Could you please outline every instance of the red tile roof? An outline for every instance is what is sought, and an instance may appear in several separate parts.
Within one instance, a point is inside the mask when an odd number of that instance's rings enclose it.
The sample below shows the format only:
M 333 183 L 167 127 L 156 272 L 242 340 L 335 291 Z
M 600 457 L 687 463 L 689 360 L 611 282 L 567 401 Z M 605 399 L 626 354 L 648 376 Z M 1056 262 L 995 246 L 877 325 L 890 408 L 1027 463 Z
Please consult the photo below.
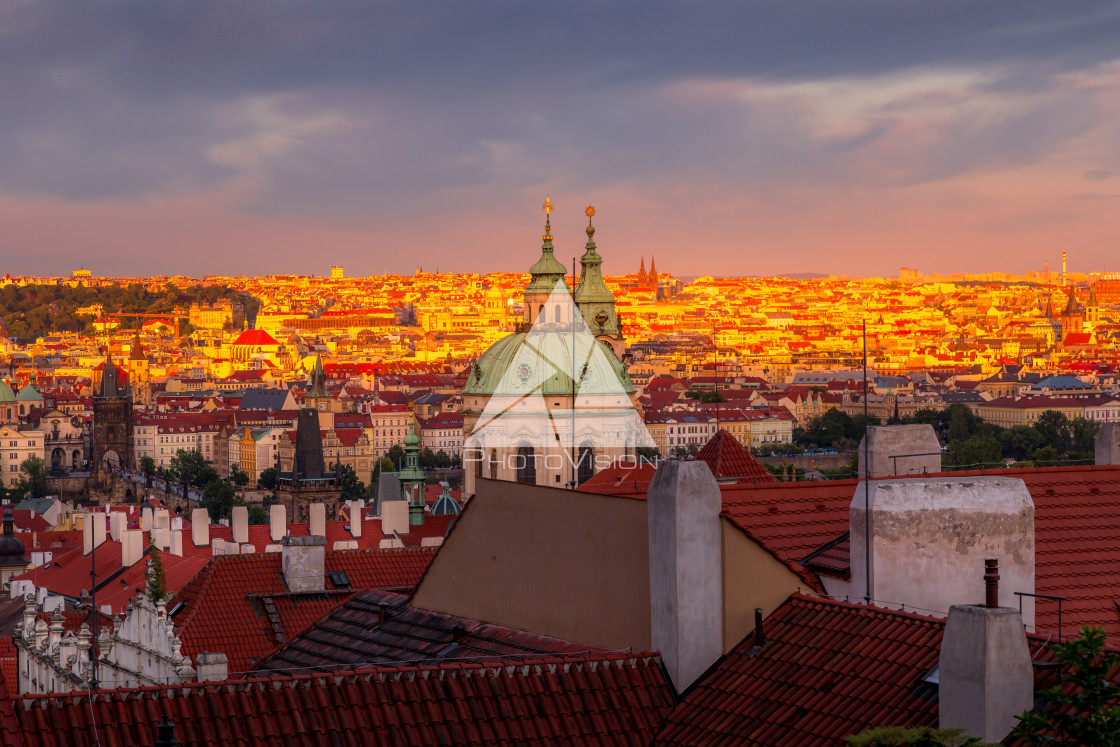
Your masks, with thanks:
M 456 744 L 587 745 L 648 745 L 673 703 L 673 695 L 657 656 L 606 655 L 598 657 L 555 657 L 517 666 L 493 667 L 464 663 L 431 667 L 382 668 L 346 674 L 310 675 L 215 683 L 204 683 L 51 696 L 26 696 L 15 700 L 15 717 L 26 741 L 46 747 L 91 747 L 96 743 L 126 747 L 146 747 L 155 743 L 156 725 L 167 712 L 179 743 L 196 747 L 218 747 L 266 744 L 423 746 Z M 0 713 L 0 729 L 12 721 Z
M 254 329 L 250 329 L 243 332 L 232 344 L 235 345 L 278 345 L 279 343 L 267 332 L 263 330 Z
M 327 579 L 325 592 L 289 595 L 283 579 L 280 553 L 220 556 L 214 558 L 174 599 L 169 608 L 185 603 L 173 618 L 183 644 L 182 652 L 193 659 L 204 650 L 226 653 L 229 673 L 245 672 L 283 643 L 298 635 L 357 591 L 372 588 L 410 588 L 415 586 L 435 554 L 435 548 L 403 548 L 391 550 L 359 550 L 327 551 L 325 557 Z M 345 571 L 350 586 L 336 588 L 328 578 L 332 571 Z M 278 617 L 276 625 L 269 619 L 267 605 L 274 605 Z
M 291 674 L 334 669 L 354 669 L 363 665 L 434 664 L 450 661 L 497 664 L 506 661 L 522 661 L 527 657 L 566 655 L 597 655 L 609 652 L 605 649 L 407 606 L 407 596 L 392 592 L 371 590 L 357 594 L 331 611 L 329 615 L 259 664 L 255 670 L 266 673 Z
M 673 709 L 654 744 L 690 744 L 836 745 L 844 738 L 874 725 L 937 725 L 937 687 L 923 685 L 921 679 L 937 663 L 944 621 L 912 614 L 794 595 L 764 621 L 766 643 L 755 651 L 753 635 L 746 638 Z
M 696 459 L 707 463 L 713 474 L 718 478 L 730 477 L 745 478 L 756 478 L 758 482 L 777 482 L 776 478 L 728 432 L 721 428 L 698 452 Z

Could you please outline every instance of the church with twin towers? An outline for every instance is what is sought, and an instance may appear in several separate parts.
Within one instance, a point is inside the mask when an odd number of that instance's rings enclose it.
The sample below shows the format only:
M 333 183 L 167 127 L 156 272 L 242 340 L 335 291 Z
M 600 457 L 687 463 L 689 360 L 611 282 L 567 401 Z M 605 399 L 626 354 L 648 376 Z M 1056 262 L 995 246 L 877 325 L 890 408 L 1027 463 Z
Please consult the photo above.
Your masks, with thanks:
M 602 258 L 595 243 L 594 208 L 587 206 L 587 240 L 580 261 L 580 274 L 573 290 L 567 283 L 568 271 L 556 257 L 551 228 L 552 202 L 547 199 L 543 207 L 546 216 L 539 259 L 530 268 L 530 279 L 524 290 L 523 317 L 515 331 L 492 344 L 472 366 L 463 393 L 464 435 L 464 498 L 474 495 L 482 479 L 501 480 L 561 488 L 575 488 L 609 465 L 636 461 L 637 449 L 655 446 L 644 425 L 627 370 L 624 339 L 614 297 L 602 277 Z

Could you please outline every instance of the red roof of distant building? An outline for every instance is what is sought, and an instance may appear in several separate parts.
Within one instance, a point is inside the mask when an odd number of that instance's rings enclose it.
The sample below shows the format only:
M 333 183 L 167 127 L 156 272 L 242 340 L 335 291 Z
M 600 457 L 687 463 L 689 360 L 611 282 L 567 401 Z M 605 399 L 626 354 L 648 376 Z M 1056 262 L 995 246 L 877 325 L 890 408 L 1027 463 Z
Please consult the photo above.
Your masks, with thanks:
M 776 478 L 728 432 L 722 428 L 697 453 L 696 459 L 707 463 L 713 474 L 718 478 L 728 477 L 747 478 L 755 478 L 760 482 L 777 482 Z
M 279 344 L 267 331 L 256 329 L 247 329 L 233 342 L 233 345 L 277 345 Z

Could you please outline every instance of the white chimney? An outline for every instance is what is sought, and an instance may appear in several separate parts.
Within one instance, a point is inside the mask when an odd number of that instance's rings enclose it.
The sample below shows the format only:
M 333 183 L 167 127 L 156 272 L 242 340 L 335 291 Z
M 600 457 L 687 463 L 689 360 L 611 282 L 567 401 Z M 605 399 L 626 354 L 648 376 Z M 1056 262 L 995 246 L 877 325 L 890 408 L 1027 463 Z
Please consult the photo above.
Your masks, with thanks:
M 381 512 L 382 533 L 387 537 L 392 537 L 395 533 L 404 535 L 409 533 L 409 511 L 408 502 L 403 500 L 389 500 L 383 502 Z
M 941 447 L 932 426 L 927 424 L 880 426 L 869 427 L 866 436 L 870 443 L 869 452 L 872 478 L 902 476 L 914 474 L 931 474 L 941 472 Z M 861 440 L 858 451 L 858 477 L 862 479 L 865 475 L 865 441 Z
M 338 540 L 334 542 L 332 549 L 335 550 L 347 550 L 358 549 L 358 543 L 354 540 Z
M 359 500 L 348 501 L 349 507 L 351 534 L 353 538 L 360 539 L 362 535 L 362 523 L 363 501 Z
M 191 514 L 191 518 L 192 542 L 195 547 L 202 547 L 210 545 L 209 530 L 209 515 L 207 509 L 203 508 L 194 508 Z
M 171 531 L 167 526 L 162 527 L 156 526 L 151 533 L 151 537 L 152 541 L 159 550 L 169 550 L 171 542 Z
M 86 512 L 82 517 L 83 543 L 83 555 L 89 555 L 95 546 L 94 542 L 93 523 L 92 514 Z
M 981 601 L 984 597 L 983 581 L 976 571 L 986 557 L 1002 557 L 1000 605 L 1018 607 L 1019 601 L 1014 592 L 1035 592 L 1034 505 L 1022 480 L 997 476 L 873 480 L 866 496 L 863 481 L 856 486 L 850 508 L 851 594 L 856 597 L 867 595 L 882 605 L 903 604 L 945 614 L 957 601 Z M 1022 598 L 1024 622 L 1034 625 L 1034 599 Z M 870 522 L 864 509 L 865 501 L 870 504 Z M 866 538 L 869 525 L 871 541 L 869 553 Z
M 148 532 L 152 531 L 154 513 L 152 508 L 148 507 L 144 507 L 141 511 L 141 518 L 140 527 L 141 531 Z
M 1120 423 L 1104 423 L 1095 439 L 1095 464 L 1099 466 L 1120 464 Z
M 282 571 L 289 592 L 310 592 L 323 591 L 325 587 L 325 553 L 326 541 L 323 535 L 295 536 L 288 535 L 282 541 Z
M 270 507 L 270 537 L 274 543 L 278 543 L 287 534 L 286 519 L 286 507 L 282 504 L 275 504 Z
M 153 515 L 153 523 L 155 528 L 170 528 L 170 512 L 166 509 L 156 509 Z
M 720 518 L 722 500 L 719 486 L 707 465 L 700 461 L 664 460 L 659 466 L 650 485 L 647 504 L 648 518 L 652 650 L 660 651 L 669 674 L 678 692 L 684 691 L 723 654 L 723 595 L 722 540 Z
M 950 608 L 941 646 L 939 665 L 939 727 L 964 729 L 967 735 L 988 743 L 1001 743 L 1016 724 L 1018 715 L 1033 708 L 1034 700 L 1034 674 L 1022 618 L 1015 607 L 993 606 L 999 591 L 992 589 L 992 604 L 954 605 Z M 998 572 L 993 583 L 998 583 Z
M 99 547 L 106 541 L 106 518 L 103 513 L 93 512 L 87 516 L 92 525 L 93 531 L 93 541 L 94 547 Z
M 121 538 L 122 550 L 122 567 L 127 568 L 133 566 L 142 559 L 145 550 L 144 541 L 144 534 L 139 530 L 126 530 L 122 532 Z
M 195 664 L 197 675 L 197 681 L 201 682 L 208 681 L 220 681 L 228 678 L 228 661 L 225 653 L 215 652 L 200 652 L 197 657 Z
M 171 554 L 179 557 L 183 557 L 182 540 L 182 529 L 172 529 L 170 537 L 170 550 Z
M 240 544 L 248 543 L 248 508 L 245 506 L 234 506 L 232 510 L 232 534 L 233 542 Z
M 226 544 L 224 539 L 218 538 L 214 538 L 211 543 L 211 552 L 212 556 L 218 556 L 226 554 L 225 548 Z
M 127 527 L 126 517 L 123 512 L 116 511 L 111 513 L 109 517 L 110 531 L 110 537 L 115 541 L 120 541 L 122 533 Z
M 326 508 L 323 503 L 311 503 L 310 510 L 309 535 L 320 536 L 325 538 Z

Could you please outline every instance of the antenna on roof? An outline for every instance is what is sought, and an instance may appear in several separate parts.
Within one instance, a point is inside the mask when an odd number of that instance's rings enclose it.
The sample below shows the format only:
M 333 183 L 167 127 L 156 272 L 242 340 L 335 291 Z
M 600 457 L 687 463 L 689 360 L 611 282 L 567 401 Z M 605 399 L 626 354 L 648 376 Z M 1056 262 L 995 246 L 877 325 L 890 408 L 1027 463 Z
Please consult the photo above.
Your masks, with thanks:
M 867 356 L 866 319 L 862 322 L 863 330 L 863 379 L 864 427 L 864 459 L 865 504 L 864 508 L 865 518 L 865 545 L 866 587 L 864 599 L 869 606 L 871 601 L 870 534 L 869 489 L 870 483 L 869 436 L 868 391 Z

